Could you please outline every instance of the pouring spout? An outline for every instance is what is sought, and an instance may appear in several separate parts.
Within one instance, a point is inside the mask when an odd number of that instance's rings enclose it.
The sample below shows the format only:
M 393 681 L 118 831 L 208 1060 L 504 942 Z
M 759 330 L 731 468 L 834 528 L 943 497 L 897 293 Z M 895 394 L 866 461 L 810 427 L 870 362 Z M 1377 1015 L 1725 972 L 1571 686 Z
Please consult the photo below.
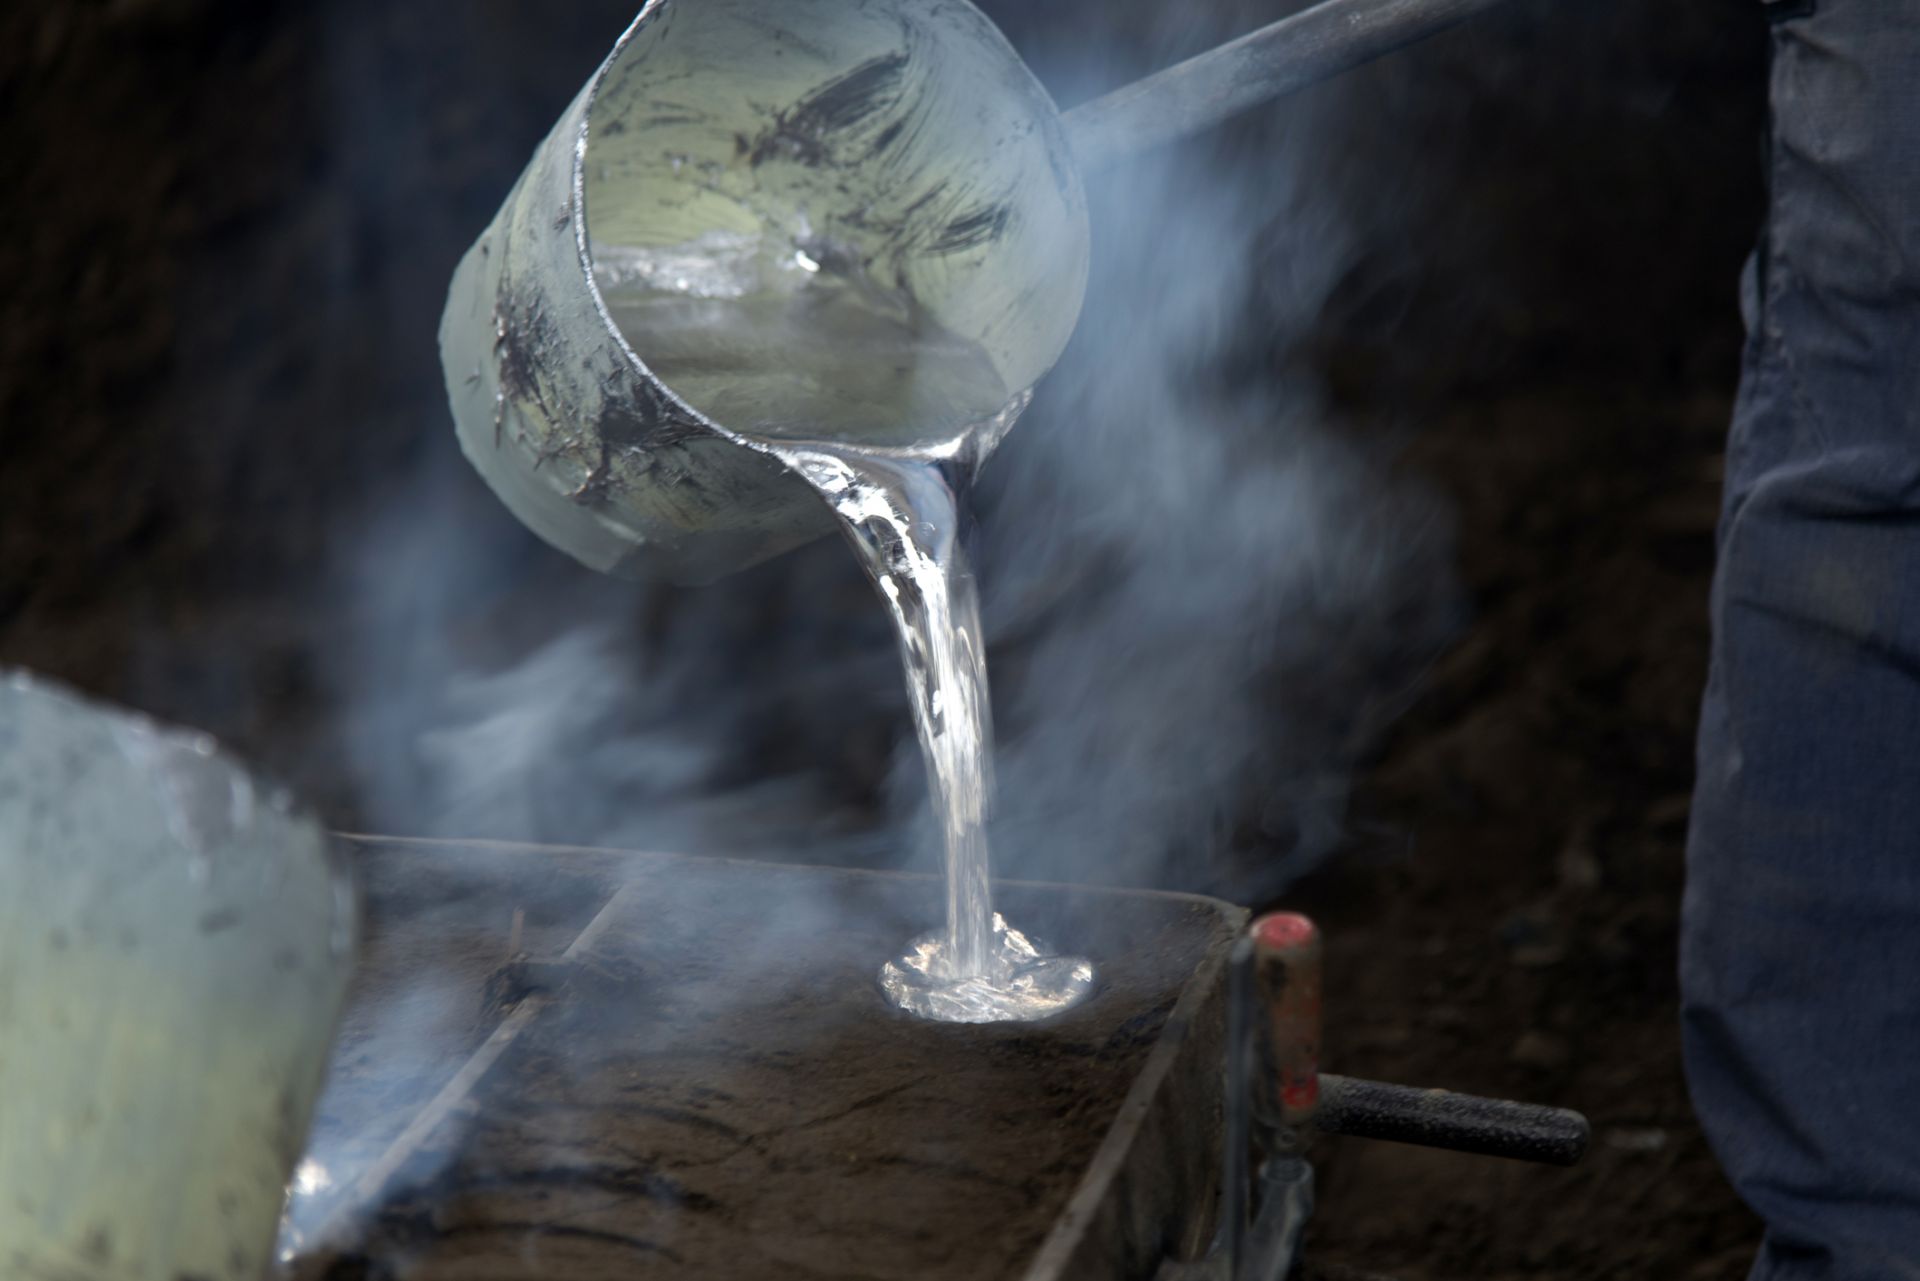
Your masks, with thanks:
M 1064 121 L 1081 169 L 1090 173 L 1121 159 L 1200 132 L 1264 102 L 1298 91 L 1437 33 L 1494 7 L 1504 0 L 1327 0 L 1065 112 Z

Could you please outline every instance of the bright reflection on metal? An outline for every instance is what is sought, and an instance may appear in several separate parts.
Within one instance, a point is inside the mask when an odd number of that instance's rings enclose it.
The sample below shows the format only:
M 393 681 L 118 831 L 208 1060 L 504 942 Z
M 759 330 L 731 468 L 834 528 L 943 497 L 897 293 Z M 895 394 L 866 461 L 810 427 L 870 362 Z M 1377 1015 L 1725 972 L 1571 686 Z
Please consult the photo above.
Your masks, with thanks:
M 880 986 L 894 1004 L 915 1015 L 935 1021 L 965 1023 L 1028 1021 L 1043 1018 L 1074 1006 L 1090 994 L 1094 985 L 1093 964 L 1084 958 L 1049 956 L 995 912 L 992 917 L 993 934 L 983 973 L 958 975 L 949 960 L 949 940 L 945 933 L 928 934 L 913 941 L 902 956 L 885 964 L 880 973 Z
M 289 1263 L 306 1247 L 306 1235 L 296 1225 L 296 1219 L 307 1216 L 296 1213 L 295 1202 L 300 1199 L 317 1197 L 331 1189 L 335 1181 L 328 1169 L 309 1155 L 300 1161 L 286 1190 L 286 1203 L 281 1216 L 276 1252 L 280 1263 Z

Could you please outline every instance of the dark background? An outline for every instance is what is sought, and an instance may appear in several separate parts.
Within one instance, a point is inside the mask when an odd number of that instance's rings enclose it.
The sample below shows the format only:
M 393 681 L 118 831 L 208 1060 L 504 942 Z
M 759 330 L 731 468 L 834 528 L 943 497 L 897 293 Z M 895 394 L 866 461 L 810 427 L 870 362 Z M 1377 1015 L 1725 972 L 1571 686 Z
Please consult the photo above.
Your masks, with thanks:
M 1738 1277 L 1758 1229 L 1720 1180 L 1688 1109 L 1678 1066 L 1674 941 L 1724 428 L 1738 369 L 1735 274 L 1759 220 L 1765 23 L 1748 0 L 1519 0 L 1510 8 L 1302 104 L 1281 105 L 1327 130 L 1328 182 L 1371 232 L 1306 326 L 1246 353 L 1252 367 L 1316 379 L 1335 429 L 1390 451 L 1394 472 L 1438 495 L 1448 516 L 1436 540 L 1459 574 L 1461 620 L 1385 728 L 1341 708 L 1357 773 L 1338 852 L 1289 893 L 1330 931 L 1328 1060 L 1342 1071 L 1571 1104 L 1594 1118 L 1595 1152 L 1572 1174 L 1350 1142 L 1326 1151 L 1315 1237 L 1322 1258 L 1420 1277 Z M 373 801 L 345 711 L 360 639 L 353 562 L 398 504 L 485 550 L 459 581 L 407 584 L 458 620 L 453 643 L 512 647 L 628 598 L 641 635 L 710 607 L 683 593 L 622 597 L 522 533 L 456 460 L 433 339 L 447 277 L 546 130 L 631 16 L 631 3 L 300 4 L 219 0 L 53 0 L 0 15 L 0 283 L 0 658 L 214 733 L 285 778 L 340 827 L 406 813 Z M 1206 23 L 1168 29 L 1165 9 L 1077 0 L 985 5 L 1065 101 L 1200 47 Z M 852 826 L 874 803 L 902 724 L 879 714 L 834 727 L 830 770 Z M 1232 857 L 1167 881 L 1252 898 L 1289 839 L 1255 815 L 1228 826 Z M 811 626 L 773 565 L 733 591 L 759 599 L 748 628 Z M 1293 6 L 1242 2 L 1211 15 L 1223 33 L 1248 28 Z M 865 610 L 851 576 L 833 600 Z

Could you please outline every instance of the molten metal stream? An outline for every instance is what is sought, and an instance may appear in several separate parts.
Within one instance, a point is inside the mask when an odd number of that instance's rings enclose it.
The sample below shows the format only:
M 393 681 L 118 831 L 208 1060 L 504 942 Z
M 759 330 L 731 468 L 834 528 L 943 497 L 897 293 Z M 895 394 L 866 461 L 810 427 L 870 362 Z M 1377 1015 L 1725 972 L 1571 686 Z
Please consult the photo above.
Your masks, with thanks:
M 812 486 L 833 510 L 894 620 L 944 850 L 946 934 L 917 940 L 880 975 L 889 998 L 915 1014 L 945 1021 L 984 1022 L 1035 1019 L 1071 1005 L 1091 989 L 1092 967 L 1083 960 L 1049 956 L 993 913 L 985 827 L 992 791 L 990 707 L 977 590 L 959 538 L 978 442 L 1002 433 L 1025 405 L 1025 396 L 1010 396 L 984 350 L 933 325 L 911 298 L 832 265 L 849 259 L 798 227 L 789 236 L 700 240 L 666 250 L 598 251 L 596 271 L 610 313 L 648 368 L 688 403 L 783 461 Z

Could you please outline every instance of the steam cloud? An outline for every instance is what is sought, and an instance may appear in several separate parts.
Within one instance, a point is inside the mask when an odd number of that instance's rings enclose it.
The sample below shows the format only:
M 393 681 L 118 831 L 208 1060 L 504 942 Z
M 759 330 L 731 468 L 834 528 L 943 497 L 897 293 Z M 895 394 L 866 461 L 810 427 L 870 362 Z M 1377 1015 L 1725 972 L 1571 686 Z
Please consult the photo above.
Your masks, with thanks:
M 1269 114 L 1095 181 L 1089 192 L 1096 246 L 1088 303 L 1073 346 L 980 479 L 974 555 L 985 603 L 998 736 L 997 875 L 1206 888 L 1248 900 L 1273 891 L 1337 844 L 1355 752 L 1452 618 L 1443 522 L 1375 449 L 1331 429 L 1312 380 L 1288 360 L 1371 232 L 1332 180 L 1338 167 L 1307 114 Z M 922 772 L 890 632 L 849 551 L 831 540 L 703 590 L 638 587 L 574 575 L 538 594 L 523 587 L 552 563 L 496 512 L 457 456 L 449 426 L 443 444 L 349 559 L 354 639 L 336 673 L 353 710 L 343 743 L 362 823 L 380 831 L 607 844 L 935 869 Z M 1147 47 L 1191 51 L 1275 16 L 1267 5 L 1236 12 L 1163 16 Z M 1074 66 L 1052 70 L 1097 90 L 1143 69 L 1074 49 Z M 1054 88 L 1044 34 L 1027 52 Z M 1222 853 L 1237 843 L 1263 852 L 1253 866 Z M 504 589 L 519 593 L 489 616 L 483 602 Z
M 1330 93 L 1100 178 L 1089 189 L 1095 244 L 1090 296 L 1072 347 L 980 478 L 972 553 L 980 577 L 995 694 L 999 795 L 992 837 L 998 876 L 1204 889 L 1249 903 L 1267 897 L 1338 845 L 1352 765 L 1454 619 L 1447 540 L 1433 503 L 1393 473 L 1383 449 L 1336 429 L 1297 353 L 1332 293 L 1391 216 L 1348 201 L 1334 152 L 1313 113 L 1340 109 Z M 594 577 L 533 542 L 466 467 L 447 422 L 416 472 L 401 476 L 373 521 L 340 533 L 340 636 L 327 676 L 343 715 L 333 747 L 347 796 L 334 817 L 375 832 L 593 844 L 935 871 L 937 847 L 893 634 L 851 551 L 830 539 L 702 590 L 639 586 Z M 1270 4 L 1197 8 L 1153 5 L 1150 32 L 1110 30 L 1111 50 L 1089 50 L 1084 28 L 1014 32 L 1045 81 L 1070 102 L 1278 16 Z M 425 1030 L 469 1017 L 452 980 L 423 972 L 415 990 L 367 1005 L 365 1034 L 381 1054 L 426 1055 Z M 350 1124 L 317 1134 L 308 1167 L 343 1186 L 369 1158 Z M 452 894 L 436 925 L 494 941 L 507 925 Z M 318 1229 L 325 1196 L 295 1198 L 288 1241 Z M 787 910 L 833 919 L 834 905 L 794 902 Z

